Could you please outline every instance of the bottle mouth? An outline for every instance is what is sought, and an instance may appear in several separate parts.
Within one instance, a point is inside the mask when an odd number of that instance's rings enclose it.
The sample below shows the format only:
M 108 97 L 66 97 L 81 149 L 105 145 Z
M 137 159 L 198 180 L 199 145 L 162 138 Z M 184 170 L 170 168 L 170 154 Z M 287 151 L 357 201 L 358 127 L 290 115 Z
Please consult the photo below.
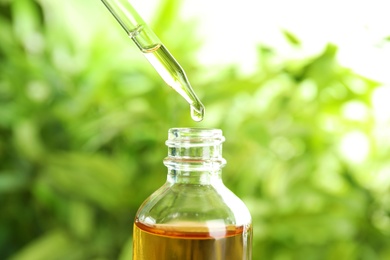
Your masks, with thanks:
M 225 140 L 221 129 L 209 128 L 171 128 L 168 132 L 168 139 L 165 144 L 169 147 L 186 147 L 207 146 L 214 146 L 222 144 Z
M 222 158 L 222 144 L 225 139 L 222 134 L 222 130 L 211 128 L 171 128 L 168 132 L 168 140 L 165 142 L 168 147 L 168 155 L 164 160 L 164 164 L 168 167 L 178 170 L 193 171 L 218 171 L 226 164 L 226 160 Z

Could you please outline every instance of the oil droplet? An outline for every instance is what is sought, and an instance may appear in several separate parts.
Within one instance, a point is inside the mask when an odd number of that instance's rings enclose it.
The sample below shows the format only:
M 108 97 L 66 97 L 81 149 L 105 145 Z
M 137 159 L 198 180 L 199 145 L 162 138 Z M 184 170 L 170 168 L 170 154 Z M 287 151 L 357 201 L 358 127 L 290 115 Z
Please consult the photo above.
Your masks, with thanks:
M 191 110 L 191 116 L 194 121 L 199 122 L 203 120 L 205 112 L 205 108 L 204 107 L 201 103 L 196 103 L 198 104 L 192 105 L 190 106 Z

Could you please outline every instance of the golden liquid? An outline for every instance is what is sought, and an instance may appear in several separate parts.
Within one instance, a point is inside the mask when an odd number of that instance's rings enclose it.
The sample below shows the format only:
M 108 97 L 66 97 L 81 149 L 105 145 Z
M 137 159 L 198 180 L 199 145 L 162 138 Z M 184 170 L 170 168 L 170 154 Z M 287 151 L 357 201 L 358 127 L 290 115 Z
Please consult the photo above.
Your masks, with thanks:
M 194 121 L 201 121 L 204 116 L 204 110 L 205 110 L 203 105 L 196 96 L 192 89 L 190 84 L 184 71 L 178 63 L 165 47 L 165 46 L 161 44 L 156 45 L 146 49 L 141 49 L 145 56 L 151 64 L 156 70 L 165 82 L 170 86 L 177 92 L 190 104 L 191 110 L 191 116 Z
M 137 222 L 134 224 L 133 243 L 133 260 L 251 260 L 251 231 L 249 227 L 238 227 L 232 226 L 216 228 L 212 228 L 205 226 L 186 227 L 185 223 L 173 225 L 159 225 L 150 227 Z

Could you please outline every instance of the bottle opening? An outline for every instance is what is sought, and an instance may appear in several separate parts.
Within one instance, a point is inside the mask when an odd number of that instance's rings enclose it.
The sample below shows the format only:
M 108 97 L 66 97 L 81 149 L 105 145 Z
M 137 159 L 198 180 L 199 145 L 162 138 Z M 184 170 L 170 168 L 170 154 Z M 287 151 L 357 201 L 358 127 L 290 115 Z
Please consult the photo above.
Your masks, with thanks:
M 225 139 L 220 129 L 206 128 L 173 128 L 168 131 L 168 140 L 165 142 L 168 147 L 168 157 L 165 158 L 164 163 L 167 167 L 172 167 L 176 169 L 181 169 L 203 171 L 211 170 L 212 171 L 218 170 L 226 164 L 226 160 L 222 158 L 222 144 Z
M 190 147 L 199 146 L 212 146 L 221 145 L 225 140 L 221 129 L 207 128 L 171 128 L 168 132 L 168 139 L 165 144 L 170 147 L 175 146 L 173 147 L 181 146 L 179 147 L 188 146 L 192 146 Z

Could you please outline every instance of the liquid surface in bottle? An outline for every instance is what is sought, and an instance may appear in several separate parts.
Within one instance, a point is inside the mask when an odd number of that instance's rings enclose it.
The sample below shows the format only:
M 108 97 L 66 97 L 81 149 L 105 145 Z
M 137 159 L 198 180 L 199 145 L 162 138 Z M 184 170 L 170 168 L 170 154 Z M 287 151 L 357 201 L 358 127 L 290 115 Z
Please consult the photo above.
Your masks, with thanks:
M 170 86 L 184 98 L 190 104 L 191 110 L 191 116 L 194 121 L 201 121 L 204 116 L 204 107 L 203 105 L 196 96 L 186 76 L 184 71 L 178 63 L 165 47 L 165 46 L 161 44 L 156 45 L 145 49 L 141 49 L 145 56 L 151 64 L 156 70 L 165 82 Z
M 251 260 L 249 248 L 251 244 L 251 233 L 248 227 L 240 227 L 232 226 L 220 227 L 204 226 L 185 223 L 181 223 L 173 225 L 158 225 L 150 227 L 137 222 L 134 224 L 133 251 L 133 260 L 172 260 L 176 259 L 185 260 L 195 259 L 208 260 Z

